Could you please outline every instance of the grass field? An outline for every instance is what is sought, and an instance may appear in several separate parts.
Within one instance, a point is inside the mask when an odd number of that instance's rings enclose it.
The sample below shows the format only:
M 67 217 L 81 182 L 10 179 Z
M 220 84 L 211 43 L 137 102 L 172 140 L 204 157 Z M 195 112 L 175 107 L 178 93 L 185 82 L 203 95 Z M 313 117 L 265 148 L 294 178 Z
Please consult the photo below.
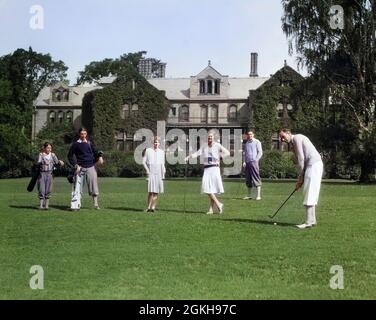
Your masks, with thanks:
M 365 186 L 347 183 L 323 183 L 318 210 L 318 227 L 301 231 L 293 226 L 304 220 L 301 192 L 295 194 L 277 216 L 278 225 L 273 225 L 268 217 L 290 193 L 294 186 L 294 182 L 264 183 L 262 201 L 240 200 L 246 189 L 236 181 L 224 181 L 226 194 L 220 196 L 225 205 L 225 214 L 206 216 L 207 197 L 199 194 L 200 180 L 165 181 L 166 193 L 161 196 L 158 213 L 151 215 L 144 212 L 146 196 L 146 181 L 141 179 L 100 178 L 100 211 L 93 210 L 90 198 L 85 194 L 81 212 L 68 211 L 70 187 L 65 178 L 56 178 L 50 211 L 37 211 L 38 200 L 35 193 L 27 193 L 26 188 L 28 179 L 0 180 L 0 299 L 248 299 L 376 299 L 376 185 Z M 30 267 L 38 264 L 44 269 L 44 290 L 30 290 Z M 329 285 L 331 277 L 330 268 L 334 265 L 341 265 L 344 271 L 344 290 L 332 290 Z M 186 193 L 186 214 L 183 206 L 185 189 Z

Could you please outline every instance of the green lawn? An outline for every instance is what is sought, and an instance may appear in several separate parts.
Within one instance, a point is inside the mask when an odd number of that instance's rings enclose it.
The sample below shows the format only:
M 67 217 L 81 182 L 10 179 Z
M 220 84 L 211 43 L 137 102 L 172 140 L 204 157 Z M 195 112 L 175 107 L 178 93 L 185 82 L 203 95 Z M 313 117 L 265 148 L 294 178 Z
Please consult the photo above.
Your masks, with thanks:
M 294 182 L 264 183 L 262 201 L 240 200 L 246 188 L 238 182 L 225 180 L 225 194 L 220 197 L 225 205 L 225 214 L 206 216 L 207 197 L 199 194 L 200 180 L 165 181 L 166 193 L 160 197 L 159 210 L 155 215 L 145 214 L 146 182 L 142 179 L 100 178 L 100 211 L 93 210 L 89 197 L 85 193 L 82 211 L 72 212 L 67 209 L 70 201 L 70 186 L 64 178 L 56 178 L 50 211 L 37 211 L 38 200 L 35 192 L 29 194 L 26 190 L 28 179 L 0 180 L 0 299 L 376 299 L 376 185 L 364 186 L 347 183 L 323 183 L 318 210 L 318 227 L 301 231 L 293 226 L 304 220 L 301 191 L 294 195 L 277 216 L 278 225 L 273 225 L 268 217 L 290 193 L 294 186 Z M 30 267 L 38 264 L 44 268 L 44 290 L 30 290 Z M 344 290 L 332 290 L 328 284 L 331 278 L 330 267 L 340 264 L 344 270 Z M 184 190 L 186 190 L 186 214 L 184 210 Z

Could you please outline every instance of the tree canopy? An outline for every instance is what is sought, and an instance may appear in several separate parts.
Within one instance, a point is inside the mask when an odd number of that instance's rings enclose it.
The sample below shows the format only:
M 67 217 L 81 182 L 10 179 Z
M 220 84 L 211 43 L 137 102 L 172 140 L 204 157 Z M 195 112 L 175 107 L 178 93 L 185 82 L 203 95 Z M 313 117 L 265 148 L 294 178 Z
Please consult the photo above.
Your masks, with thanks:
M 284 11 L 282 19 L 282 28 L 289 40 L 290 52 L 297 52 L 300 65 L 306 66 L 310 74 L 321 80 L 322 90 L 329 89 L 330 99 L 339 102 L 332 105 L 336 108 L 340 103 L 344 108 L 338 112 L 352 114 L 352 125 L 356 126 L 357 135 L 351 155 L 359 160 L 362 169 L 361 176 L 362 181 L 375 180 L 376 135 L 376 117 L 375 104 L 376 94 L 375 33 L 376 9 L 374 0 L 362 0 L 356 1 L 342 0 L 338 1 L 304 0 L 282 0 Z

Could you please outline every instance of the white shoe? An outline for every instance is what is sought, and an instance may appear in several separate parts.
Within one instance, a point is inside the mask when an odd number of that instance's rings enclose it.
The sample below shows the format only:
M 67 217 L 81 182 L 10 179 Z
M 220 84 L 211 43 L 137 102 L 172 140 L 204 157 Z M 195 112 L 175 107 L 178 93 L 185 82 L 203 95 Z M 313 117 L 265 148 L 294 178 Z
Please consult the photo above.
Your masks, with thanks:
M 219 214 L 222 214 L 224 210 L 224 204 L 222 203 L 220 203 L 218 207 L 219 211 Z
M 261 197 L 257 197 L 256 200 L 261 200 Z
M 242 199 L 244 200 L 249 200 L 253 198 L 251 196 L 247 196 Z
M 303 223 L 304 224 L 296 225 L 296 227 L 298 227 L 300 229 L 311 228 L 309 227 L 315 226 L 313 224 Z
M 208 215 L 212 215 L 213 213 L 212 209 L 211 211 L 210 209 L 209 211 L 205 213 Z

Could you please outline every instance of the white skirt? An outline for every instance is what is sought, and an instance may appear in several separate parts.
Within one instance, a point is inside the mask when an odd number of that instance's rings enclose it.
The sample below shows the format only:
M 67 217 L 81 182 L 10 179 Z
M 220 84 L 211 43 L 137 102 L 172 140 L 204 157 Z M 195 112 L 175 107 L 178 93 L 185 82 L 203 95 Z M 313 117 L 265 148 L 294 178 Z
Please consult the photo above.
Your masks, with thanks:
M 212 194 L 217 194 L 224 193 L 224 190 L 220 173 L 220 168 L 218 167 L 212 167 L 204 169 L 204 172 L 202 180 L 201 193 Z
M 319 197 L 320 190 L 323 171 L 323 163 L 321 162 L 317 162 L 310 166 L 307 166 L 305 173 L 304 180 L 303 190 L 304 196 L 304 200 L 303 205 L 308 206 L 313 206 L 317 205 Z
M 150 174 L 148 180 L 148 192 L 155 193 L 164 193 L 164 186 L 163 181 L 161 176 L 157 174 Z

